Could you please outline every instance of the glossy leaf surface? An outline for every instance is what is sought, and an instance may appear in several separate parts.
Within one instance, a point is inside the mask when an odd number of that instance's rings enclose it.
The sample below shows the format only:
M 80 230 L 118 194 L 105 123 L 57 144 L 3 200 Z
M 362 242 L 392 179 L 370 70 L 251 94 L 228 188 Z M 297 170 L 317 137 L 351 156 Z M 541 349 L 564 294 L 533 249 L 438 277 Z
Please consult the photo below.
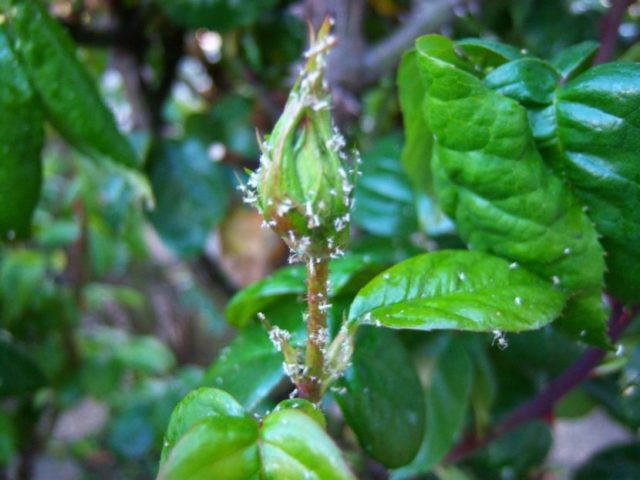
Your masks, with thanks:
M 180 439 L 170 453 L 158 476 L 158 480 L 209 480 L 213 478 L 222 478 L 232 480 L 238 480 L 257 479 L 260 469 L 260 460 L 258 446 L 258 425 L 254 418 L 246 417 L 236 417 L 220 416 L 207 418 L 196 424 Z
M 159 479 L 187 479 L 201 480 L 213 478 L 236 479 L 285 479 L 305 478 L 321 480 L 328 479 L 354 479 L 338 448 L 324 430 L 315 413 L 312 417 L 304 413 L 309 407 L 302 400 L 288 408 L 283 405 L 260 421 L 246 415 L 238 404 L 227 393 L 211 389 L 199 389 L 186 397 L 178 406 L 173 414 L 167 436 L 175 445 L 169 452 L 159 474 Z
M 432 162 L 437 193 L 445 211 L 455 219 L 460 235 L 475 249 L 488 251 L 516 262 L 558 285 L 571 296 L 572 312 L 580 311 L 580 317 L 565 315 L 563 326 L 577 336 L 583 330 L 587 330 L 584 339 L 600 345 L 606 345 L 603 309 L 598 305 L 603 280 L 604 262 L 596 232 L 577 200 L 557 177 L 545 165 L 533 141 L 526 110 L 515 101 L 489 89 L 472 73 L 472 69 L 456 53 L 452 42 L 439 36 L 426 36 L 417 41 L 418 63 L 428 93 L 427 118 L 435 139 Z
M 242 417 L 246 414 L 243 409 L 232 396 L 224 391 L 210 388 L 199 388 L 191 392 L 176 406 L 171 415 L 165 436 L 161 458 L 161 464 L 165 462 L 169 454 L 180 438 L 195 425 L 204 419 L 212 417 Z
M 253 284 L 236 294 L 227 305 L 226 314 L 228 321 L 239 328 L 247 325 L 254 316 L 279 300 L 291 295 L 303 295 L 306 291 L 306 275 L 305 268 L 300 266 L 291 266 L 280 269 L 270 276 Z M 342 258 L 332 261 L 329 268 L 330 288 L 329 293 L 331 297 L 357 291 L 363 284 L 388 263 L 378 255 L 368 255 L 350 254 Z
M 261 456 L 263 464 L 263 475 L 266 480 L 273 480 L 303 478 L 322 480 L 326 479 L 339 480 L 354 479 L 338 448 L 324 430 L 311 418 L 297 410 L 289 409 L 277 411 L 266 417 L 263 423 L 260 437 L 261 443 Z
M 368 455 L 389 468 L 397 468 L 410 462 L 418 450 L 424 434 L 425 415 L 424 396 L 414 362 L 395 332 L 369 327 L 363 327 L 358 331 L 351 365 L 339 385 L 345 388 L 344 392 L 335 395 L 342 409 L 348 424 L 355 432 L 364 450 Z
M 608 274 L 606 278 L 608 289 L 623 300 L 634 301 L 640 299 L 640 178 L 640 112 L 640 64 L 617 64 L 613 63 L 595 67 L 567 84 L 558 92 L 556 105 L 558 148 L 562 170 L 580 198 L 589 209 L 588 213 L 603 237 L 602 244 L 607 254 Z
M 15 6 L 8 21 L 16 50 L 29 77 L 42 102 L 48 119 L 69 143 L 87 155 L 97 158 L 108 158 L 128 166 L 135 166 L 137 162 L 134 151 L 128 141 L 119 131 L 113 116 L 102 100 L 98 91 L 94 80 L 76 55 L 76 48 L 71 38 L 61 25 L 50 16 L 39 0 L 24 2 L 12 2 Z
M 349 314 L 349 320 L 395 328 L 404 328 L 424 330 L 451 329 L 478 331 L 520 331 L 538 328 L 554 320 L 561 312 L 564 302 L 564 295 L 550 284 L 521 268 L 512 268 L 507 261 L 484 253 L 469 251 L 442 250 L 412 258 L 400 263 L 378 275 L 359 292 L 353 302 Z
M 553 101 L 555 90 L 561 77 L 550 65 L 543 61 L 535 58 L 523 58 L 505 64 L 493 70 L 485 76 L 484 83 L 491 89 L 524 105 L 547 105 Z

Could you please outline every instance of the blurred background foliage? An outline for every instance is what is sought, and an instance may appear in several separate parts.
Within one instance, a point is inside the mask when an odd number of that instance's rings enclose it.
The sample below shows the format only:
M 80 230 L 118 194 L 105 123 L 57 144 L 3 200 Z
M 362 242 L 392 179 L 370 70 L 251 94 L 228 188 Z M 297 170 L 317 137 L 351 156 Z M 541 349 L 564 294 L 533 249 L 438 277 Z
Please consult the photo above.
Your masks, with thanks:
M 286 248 L 262 224 L 257 213 L 243 205 L 235 186 L 258 161 L 257 135 L 268 133 L 280 112 L 306 44 L 306 18 L 317 24 L 328 10 L 336 16 L 339 41 L 330 66 L 336 120 L 363 154 L 362 178 L 357 188 L 352 249 L 374 264 L 362 277 L 425 249 L 462 246 L 450 222 L 435 210 L 428 197 L 416 193 L 400 159 L 403 138 L 394 73 L 401 54 L 420 33 L 440 32 L 454 38 L 481 37 L 507 42 L 547 59 L 581 40 L 601 40 L 614 59 L 640 60 L 640 2 L 609 0 L 244 0 L 48 0 L 48 10 L 73 38 L 78 54 L 136 152 L 155 199 L 155 209 L 138 180 L 110 162 L 94 162 L 68 145 L 53 128 L 46 127 L 43 187 L 29 240 L 8 242 L 0 248 L 0 479 L 153 479 L 170 411 L 185 393 L 198 386 L 235 382 L 236 395 L 264 385 L 266 394 L 245 400 L 261 412 L 290 391 L 277 365 L 260 378 L 242 377 L 267 358 L 261 329 L 247 330 L 231 344 L 231 354 L 246 341 L 256 356 L 211 365 L 235 334 L 225 320 L 223 310 L 234 293 L 286 264 Z M 637 321 L 621 345 L 583 386 L 570 394 L 549 417 L 516 430 L 454 467 L 438 467 L 432 474 L 440 479 L 568 478 L 570 468 L 578 467 L 575 479 L 640 478 L 638 431 L 640 427 L 640 326 Z M 584 349 L 551 329 L 508 337 L 509 347 L 501 351 L 488 336 L 441 333 L 399 335 L 432 388 L 427 395 L 428 414 L 444 433 L 430 449 L 449 451 L 465 428 L 480 431 L 530 397 L 572 363 Z M 593 415 L 594 407 L 605 424 L 602 439 L 586 449 L 608 448 L 591 459 L 578 455 L 567 457 L 551 438 L 558 419 Z M 340 439 L 362 478 L 389 478 L 383 468 L 359 455 L 358 443 L 328 399 L 329 430 Z M 272 306 L 279 318 L 300 314 L 299 290 L 293 289 Z M 341 294 L 348 302 L 359 281 Z M 621 447 L 608 445 L 613 439 L 627 442 Z

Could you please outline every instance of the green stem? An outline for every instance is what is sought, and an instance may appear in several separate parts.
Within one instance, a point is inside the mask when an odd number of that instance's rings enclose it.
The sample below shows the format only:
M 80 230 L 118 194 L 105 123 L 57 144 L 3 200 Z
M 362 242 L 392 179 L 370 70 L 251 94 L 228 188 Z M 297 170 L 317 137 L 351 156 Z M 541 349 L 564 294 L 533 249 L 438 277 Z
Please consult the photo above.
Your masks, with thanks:
M 328 267 L 329 259 L 321 258 L 317 262 L 310 258 L 307 264 L 307 299 L 308 307 L 307 330 L 306 365 L 306 372 L 298 386 L 301 397 L 317 403 L 321 400 L 321 389 L 324 373 L 326 342 L 328 338 L 327 327 L 328 285 Z

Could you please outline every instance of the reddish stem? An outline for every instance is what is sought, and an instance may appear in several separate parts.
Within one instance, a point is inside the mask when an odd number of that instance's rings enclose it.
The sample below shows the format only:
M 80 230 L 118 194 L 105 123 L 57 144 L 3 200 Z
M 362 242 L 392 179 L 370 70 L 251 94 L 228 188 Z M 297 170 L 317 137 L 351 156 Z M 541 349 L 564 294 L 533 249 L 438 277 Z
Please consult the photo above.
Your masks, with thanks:
M 601 25 L 601 45 L 593 64 L 599 64 L 608 62 L 613 58 L 617 44 L 619 27 L 623 19 L 626 9 L 632 4 L 634 0 L 615 0 L 607 15 L 603 17 Z
M 307 299 L 308 307 L 306 363 L 307 371 L 298 387 L 301 397 L 306 398 L 313 402 L 319 402 L 321 398 L 321 388 L 324 370 L 324 354 L 327 324 L 327 314 L 326 307 L 328 303 L 328 259 L 321 258 L 317 263 L 311 258 L 307 264 Z
M 515 410 L 482 436 L 468 435 L 446 456 L 445 463 L 455 463 L 468 456 L 497 438 L 509 433 L 521 425 L 531 420 L 547 416 L 552 412 L 554 406 L 562 397 L 589 377 L 590 373 L 602 360 L 607 352 L 603 350 L 590 347 L 567 370 L 549 384 L 537 395 Z M 629 309 L 623 307 L 615 301 L 609 322 L 609 335 L 612 342 L 617 341 L 625 329 L 640 310 L 640 305 Z

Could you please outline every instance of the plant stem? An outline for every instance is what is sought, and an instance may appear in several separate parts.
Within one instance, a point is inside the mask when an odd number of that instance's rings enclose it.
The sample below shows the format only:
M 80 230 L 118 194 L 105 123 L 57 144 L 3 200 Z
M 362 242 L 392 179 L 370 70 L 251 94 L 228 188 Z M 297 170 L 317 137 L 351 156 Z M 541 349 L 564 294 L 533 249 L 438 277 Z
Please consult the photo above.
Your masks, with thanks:
M 614 0 L 613 4 L 608 13 L 602 20 L 601 27 L 601 45 L 593 64 L 601 64 L 609 61 L 614 57 L 618 39 L 618 30 L 623 19 L 627 8 L 633 3 L 633 0 Z
M 562 397 L 589 377 L 590 373 L 603 359 L 606 353 L 604 350 L 590 347 L 563 373 L 546 386 L 541 392 L 508 415 L 493 428 L 480 437 L 473 435 L 468 436 L 450 452 L 444 460 L 448 463 L 455 463 L 468 456 L 497 438 L 512 431 L 521 425 L 531 420 L 542 417 L 552 411 L 554 406 Z M 612 342 L 617 341 L 625 329 L 640 310 L 639 305 L 632 308 L 625 308 L 615 301 L 609 323 L 609 335 Z
M 327 337 L 328 275 L 328 259 L 321 258 L 317 260 L 311 259 L 307 262 L 307 299 L 308 307 L 307 330 L 306 365 L 306 371 L 298 388 L 301 396 L 313 402 L 319 402 L 321 398 L 321 388 L 325 361 L 324 354 Z

